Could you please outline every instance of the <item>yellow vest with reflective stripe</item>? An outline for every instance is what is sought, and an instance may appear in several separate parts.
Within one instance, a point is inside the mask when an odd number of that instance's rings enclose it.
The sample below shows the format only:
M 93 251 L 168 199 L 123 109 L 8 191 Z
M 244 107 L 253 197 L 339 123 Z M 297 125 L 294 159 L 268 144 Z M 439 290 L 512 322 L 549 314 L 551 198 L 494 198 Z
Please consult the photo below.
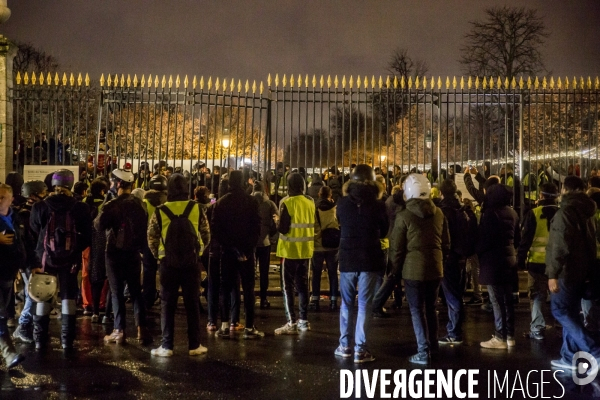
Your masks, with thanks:
M 549 231 L 548 233 L 547 221 L 541 219 L 542 213 L 544 206 L 540 206 L 532 210 L 534 214 L 536 221 L 536 230 L 533 242 L 528 255 L 528 262 L 531 263 L 541 264 L 545 264 L 546 247 L 548 243 Z
M 148 214 L 148 224 L 149 224 L 151 219 L 155 212 L 156 207 L 155 207 L 146 199 L 143 200 L 143 201 L 146 205 L 147 210 Z
M 162 224 L 161 237 L 158 252 L 158 258 L 161 259 L 165 257 L 165 249 L 164 244 L 169 226 L 171 221 L 165 213 L 159 209 Z M 201 236 L 199 234 L 199 229 L 198 224 L 201 211 L 198 204 L 195 204 L 190 213 L 189 218 L 197 234 L 200 246 L 200 250 L 199 254 L 203 254 L 204 246 Z M 176 216 L 183 214 L 189 201 L 184 201 L 166 202 L 162 207 L 168 207 L 171 212 Z
M 277 193 L 279 196 L 283 196 L 287 195 L 288 189 L 287 184 L 287 180 L 289 173 L 290 172 L 285 172 L 281 178 L 280 179 L 279 184 L 277 188 Z
M 286 234 L 280 234 L 277 246 L 277 256 L 289 259 L 308 259 L 312 258 L 314 250 L 315 205 L 313 200 L 307 198 L 303 195 L 289 197 L 282 200 L 282 204 L 285 204 L 287 210 L 291 218 L 290 231 Z

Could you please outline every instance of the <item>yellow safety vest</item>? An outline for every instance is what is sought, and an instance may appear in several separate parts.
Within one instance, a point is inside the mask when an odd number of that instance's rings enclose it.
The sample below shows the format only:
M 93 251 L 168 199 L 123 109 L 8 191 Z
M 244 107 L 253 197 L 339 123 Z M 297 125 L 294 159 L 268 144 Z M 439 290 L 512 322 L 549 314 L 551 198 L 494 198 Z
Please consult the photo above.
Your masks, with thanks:
M 283 176 L 280 179 L 279 184 L 277 189 L 277 193 L 279 196 L 283 196 L 287 195 L 288 189 L 287 184 L 287 180 L 289 173 L 290 172 L 285 172 Z
M 312 258 L 314 250 L 315 205 L 313 200 L 307 198 L 303 195 L 289 197 L 282 200 L 282 205 L 284 203 L 291 218 L 290 231 L 286 234 L 280 234 L 277 246 L 277 251 L 276 256 L 289 259 L 308 259 Z
M 530 183 L 529 180 L 536 176 L 531 173 L 529 173 L 524 177 L 523 181 L 524 193 L 525 198 L 529 199 L 530 200 L 537 200 L 538 196 L 539 180 L 538 178 L 538 181 L 534 183 L 534 187 L 532 187 L 530 191 L 530 186 L 529 188 Z
M 143 201 L 146 205 L 147 210 L 148 214 L 148 224 L 149 224 L 151 219 L 155 212 L 156 207 L 153 206 L 148 200 L 149 199 L 143 199 Z
M 197 234 L 200 246 L 200 250 L 199 254 L 203 254 L 204 246 L 202 239 L 199 233 L 199 227 L 198 225 L 201 211 L 198 204 L 194 202 L 185 200 L 185 201 L 166 202 L 162 207 L 168 207 L 171 212 L 175 215 L 178 216 L 184 213 L 185 209 L 189 202 L 195 203 L 189 215 L 189 219 L 193 226 Z M 158 252 L 158 259 L 161 259 L 165 257 L 165 251 L 164 242 L 166 239 L 167 232 L 171 221 L 167 215 L 159 209 L 162 224 L 161 237 Z
M 545 264 L 546 247 L 548 243 L 549 233 L 546 220 L 541 219 L 543 208 L 548 206 L 541 206 L 533 209 L 532 211 L 534 214 L 536 221 L 536 230 L 533 242 L 528 254 L 528 263 Z
M 387 238 L 380 239 L 381 249 L 384 250 L 389 249 L 390 245 L 389 240 L 389 238 L 385 237 Z

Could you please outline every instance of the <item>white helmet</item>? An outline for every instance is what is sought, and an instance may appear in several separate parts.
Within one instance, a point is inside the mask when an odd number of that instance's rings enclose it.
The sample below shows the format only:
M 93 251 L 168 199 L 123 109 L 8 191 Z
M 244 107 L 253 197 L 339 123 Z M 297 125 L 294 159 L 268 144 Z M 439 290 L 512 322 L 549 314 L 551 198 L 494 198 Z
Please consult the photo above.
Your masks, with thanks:
M 405 181 L 403 185 L 404 195 L 407 201 L 408 200 L 416 198 L 423 199 L 429 199 L 431 190 L 431 185 L 428 179 L 424 175 L 413 173 L 408 176 Z
M 30 277 L 28 291 L 30 297 L 36 302 L 46 302 L 50 300 L 54 297 L 58 290 L 58 285 L 56 276 L 51 275 L 43 273 L 38 273 Z
M 112 174 L 115 179 L 129 183 L 133 183 L 135 179 L 135 178 L 133 174 L 130 170 L 124 169 L 116 169 L 112 171 Z

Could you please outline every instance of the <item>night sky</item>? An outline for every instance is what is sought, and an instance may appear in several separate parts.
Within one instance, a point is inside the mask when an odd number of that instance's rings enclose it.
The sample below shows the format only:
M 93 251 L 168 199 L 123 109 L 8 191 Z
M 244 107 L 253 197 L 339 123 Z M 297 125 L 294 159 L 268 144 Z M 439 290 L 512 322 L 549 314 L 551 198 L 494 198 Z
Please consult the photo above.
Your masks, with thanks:
M 525 6 L 539 9 L 551 34 L 543 50 L 547 67 L 556 76 L 600 76 L 600 0 L 485 1 L 383 0 L 364 1 L 304 0 L 227 0 L 211 1 L 189 0 L 103 0 L 99 1 L 65 0 L 7 0 L 13 16 L 0 28 L 0 33 L 15 41 L 30 42 L 58 58 L 62 71 L 87 72 L 95 80 L 101 73 L 199 75 L 226 78 L 266 80 L 268 73 L 291 74 L 385 75 L 392 49 L 407 48 L 411 56 L 429 62 L 429 76 L 461 75 L 461 68 L 457 61 L 463 35 L 469 28 L 468 21 L 482 17 L 484 8 L 494 5 Z

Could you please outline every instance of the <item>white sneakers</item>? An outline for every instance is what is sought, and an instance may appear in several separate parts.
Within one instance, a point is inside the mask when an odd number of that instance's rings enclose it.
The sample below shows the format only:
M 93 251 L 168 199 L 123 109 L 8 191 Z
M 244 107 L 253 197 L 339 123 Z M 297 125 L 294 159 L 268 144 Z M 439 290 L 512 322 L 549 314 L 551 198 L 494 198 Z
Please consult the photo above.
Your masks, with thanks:
M 480 343 L 481 347 L 485 348 L 494 349 L 506 349 L 512 347 L 514 347 L 516 344 L 514 337 L 508 337 L 507 341 L 503 341 L 493 336 L 490 340 L 483 342 Z
M 169 357 L 173 356 L 173 350 L 166 349 L 161 346 L 161 347 L 151 350 L 151 356 L 165 357 Z M 205 347 L 201 345 L 199 345 L 199 347 L 195 349 L 189 350 L 189 355 L 192 356 L 197 356 L 202 355 L 207 353 L 208 349 Z
M 281 327 L 274 330 L 275 335 L 294 335 L 299 333 L 298 331 L 298 327 L 296 323 L 292 324 L 288 322 L 284 325 Z

